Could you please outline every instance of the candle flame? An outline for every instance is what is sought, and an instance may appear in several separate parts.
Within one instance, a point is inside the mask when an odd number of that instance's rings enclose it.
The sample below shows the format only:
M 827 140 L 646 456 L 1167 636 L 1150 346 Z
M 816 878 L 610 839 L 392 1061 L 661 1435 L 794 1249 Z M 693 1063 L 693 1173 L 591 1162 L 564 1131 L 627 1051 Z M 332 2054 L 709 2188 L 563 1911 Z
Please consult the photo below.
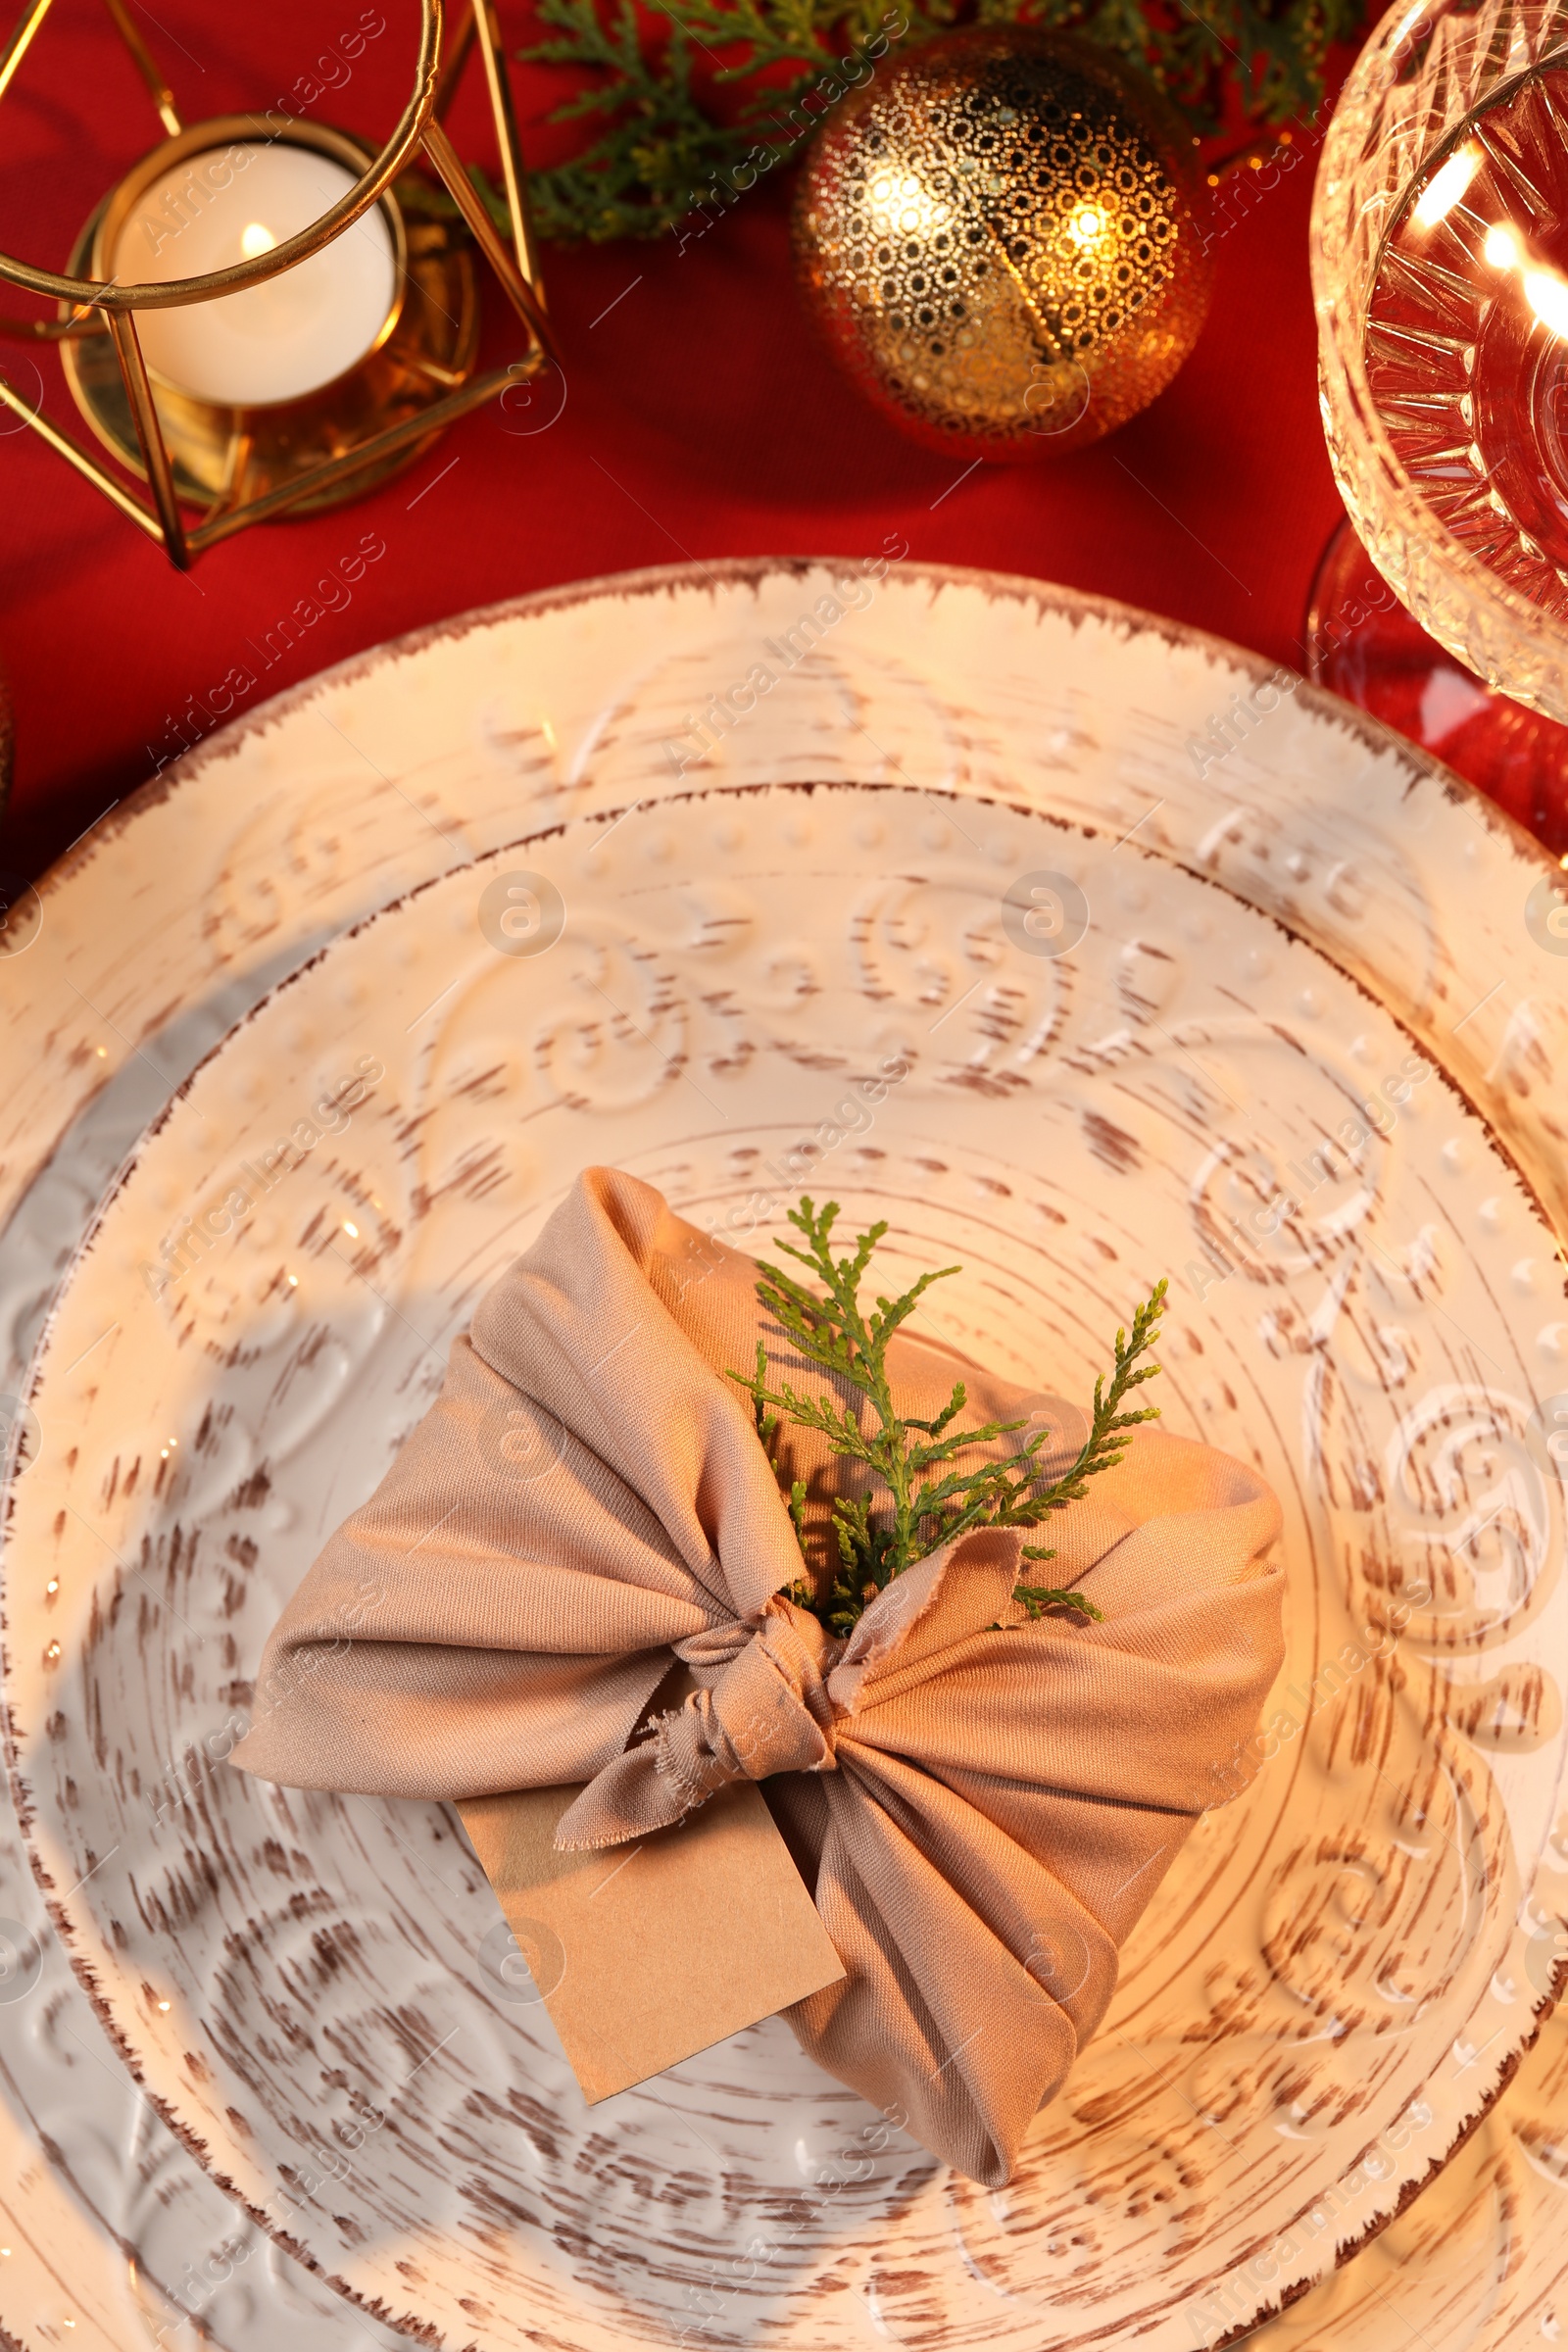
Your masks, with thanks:
M 251 222 L 241 232 L 240 243 L 242 254 L 247 259 L 255 258 L 274 247 L 277 241 L 270 230 L 261 222 Z

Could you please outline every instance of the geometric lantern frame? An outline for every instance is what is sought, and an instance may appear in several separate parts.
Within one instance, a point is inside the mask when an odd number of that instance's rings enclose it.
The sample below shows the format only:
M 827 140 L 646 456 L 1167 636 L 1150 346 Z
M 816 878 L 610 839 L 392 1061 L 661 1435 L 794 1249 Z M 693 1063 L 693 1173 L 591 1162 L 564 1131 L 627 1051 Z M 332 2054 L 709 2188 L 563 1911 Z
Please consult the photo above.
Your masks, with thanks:
M 444 66 L 442 0 L 420 0 L 420 34 L 414 91 L 390 137 L 342 198 L 306 228 L 265 252 L 205 275 L 160 283 L 126 284 L 46 271 L 0 253 L 0 280 L 60 305 L 55 320 L 0 317 L 0 335 L 28 342 L 65 344 L 110 333 L 151 504 L 36 410 L 0 373 L 0 401 L 163 549 L 182 571 L 206 549 L 249 525 L 351 486 L 354 475 L 385 465 L 484 402 L 559 364 L 525 210 L 525 177 L 494 0 L 467 0 Z M 386 194 L 399 173 L 420 156 L 432 167 L 527 332 L 521 357 L 464 381 L 407 417 L 254 497 L 236 503 L 220 492 L 189 525 L 180 507 L 195 502 L 178 488 L 136 326 L 138 313 L 197 305 L 261 284 L 311 257 L 348 230 Z M 478 49 L 500 151 L 511 236 L 504 243 L 441 122 L 473 50 Z M 129 15 L 125 0 L 104 0 L 169 135 L 185 135 L 172 92 Z M 5 93 L 52 2 L 31 0 L 0 57 L 0 99 Z

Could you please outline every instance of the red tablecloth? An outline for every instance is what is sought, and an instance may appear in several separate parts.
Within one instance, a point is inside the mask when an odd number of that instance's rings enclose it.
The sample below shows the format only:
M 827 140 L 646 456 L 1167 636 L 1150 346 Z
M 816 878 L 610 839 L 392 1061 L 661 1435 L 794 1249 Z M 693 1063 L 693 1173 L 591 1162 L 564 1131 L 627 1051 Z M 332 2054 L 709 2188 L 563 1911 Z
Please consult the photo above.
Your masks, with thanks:
M 17 704 L 17 778 L 0 863 L 34 873 L 201 727 L 212 692 L 303 596 L 369 532 L 387 550 L 244 698 L 243 709 L 362 648 L 452 612 L 578 577 L 692 558 L 766 553 L 863 556 L 899 533 L 915 559 L 988 566 L 1065 582 L 1176 616 L 1296 663 L 1310 577 L 1339 511 L 1317 417 L 1306 243 L 1313 149 L 1292 170 L 1223 211 L 1212 315 L 1190 365 L 1154 407 L 1102 444 L 1063 461 L 971 472 L 909 444 L 863 406 L 815 346 L 789 274 L 783 191 L 762 184 L 700 241 L 551 251 L 546 258 L 570 386 L 564 412 L 549 431 L 519 436 L 493 408 L 465 420 L 408 475 L 334 514 L 252 529 L 214 551 L 186 577 L 24 430 L 0 436 L 5 544 L 0 649 Z M 103 192 L 157 136 L 157 123 L 99 6 L 59 0 L 5 101 L 0 162 L 0 244 L 42 266 L 63 268 L 72 237 Z M 135 19 L 167 66 L 187 120 L 270 104 L 361 2 L 240 13 L 173 0 Z M 380 0 L 387 23 L 319 117 L 384 137 L 411 80 L 416 7 Z M 516 76 L 525 139 L 560 89 L 531 69 Z M 50 354 L 40 355 L 48 414 L 84 436 Z M 482 153 L 477 85 L 453 119 L 460 146 Z M 529 12 L 503 7 L 512 45 L 530 38 Z M 494 332 L 508 335 L 507 313 L 492 285 Z M 4 363 L 28 384 L 26 352 Z

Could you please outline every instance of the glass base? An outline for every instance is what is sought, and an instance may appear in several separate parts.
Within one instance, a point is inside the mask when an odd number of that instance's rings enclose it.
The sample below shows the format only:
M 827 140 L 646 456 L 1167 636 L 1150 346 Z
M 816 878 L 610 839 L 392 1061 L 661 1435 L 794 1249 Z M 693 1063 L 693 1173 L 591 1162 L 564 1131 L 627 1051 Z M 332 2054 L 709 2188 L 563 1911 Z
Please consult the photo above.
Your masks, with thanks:
M 1418 626 L 1378 573 L 1347 517 L 1328 543 L 1312 590 L 1305 631 L 1310 679 L 1376 716 L 1412 742 L 1430 751 L 1537 836 L 1553 856 L 1568 854 L 1568 728 L 1487 687 Z

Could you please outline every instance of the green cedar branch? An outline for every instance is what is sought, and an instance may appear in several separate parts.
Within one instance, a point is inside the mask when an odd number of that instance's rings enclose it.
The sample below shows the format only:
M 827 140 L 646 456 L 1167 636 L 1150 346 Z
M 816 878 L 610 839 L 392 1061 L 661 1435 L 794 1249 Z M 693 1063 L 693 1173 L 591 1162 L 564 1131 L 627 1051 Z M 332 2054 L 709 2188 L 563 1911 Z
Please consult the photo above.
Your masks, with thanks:
M 573 160 L 530 174 L 530 198 L 539 233 L 558 243 L 698 233 L 763 173 L 802 153 L 813 111 L 835 103 L 837 62 L 906 23 L 889 53 L 894 56 L 961 23 L 1019 24 L 1073 31 L 1146 72 L 1184 113 L 1199 135 L 1218 129 L 1234 95 L 1246 117 L 1267 125 L 1306 120 L 1322 102 L 1327 49 L 1355 32 L 1366 0 L 654 0 L 669 30 L 650 41 L 632 0 L 535 0 L 546 36 L 521 53 L 525 61 L 560 67 L 587 79 L 552 113 L 552 122 L 588 124 L 597 133 Z
M 1050 1479 L 1037 1458 L 1051 1432 L 1037 1428 L 1011 1453 L 963 1469 L 958 1455 L 1028 1429 L 1024 1419 L 956 1426 L 968 1400 L 964 1383 L 956 1381 L 945 1406 L 929 1420 L 903 1417 L 897 1412 L 887 1366 L 887 1348 L 931 1285 L 960 1271 L 955 1265 L 921 1274 L 897 1299 L 879 1296 L 868 1314 L 859 1295 L 871 1258 L 889 1228 L 879 1220 L 841 1254 L 832 1246 L 839 1205 L 804 1200 L 787 1214 L 806 1246 L 780 1240 L 779 1250 L 805 1269 L 814 1288 L 783 1266 L 760 1260 L 757 1298 L 807 1361 L 852 1390 L 862 1404 L 804 1395 L 786 1380 L 772 1385 L 765 1345 L 760 1341 L 752 1373 L 728 1372 L 750 1395 L 759 1438 L 780 1477 L 780 1434 L 789 1425 L 823 1436 L 836 1456 L 864 1465 L 880 1493 L 833 1501 L 830 1523 L 834 1549 L 829 1590 L 820 1599 L 809 1569 L 786 1588 L 790 1598 L 821 1615 L 830 1632 L 845 1635 L 891 1579 L 938 1548 L 981 1528 L 1029 1528 L 1085 1496 L 1089 1481 L 1121 1460 L 1133 1426 L 1158 1417 L 1158 1407 L 1122 1410 L 1130 1393 L 1155 1375 L 1159 1366 L 1143 1360 L 1157 1341 L 1165 1282 L 1136 1311 L 1130 1332 L 1116 1333 L 1112 1372 L 1097 1380 L 1090 1429 L 1072 1463 Z M 1097 1620 L 1102 1612 L 1075 1590 L 1020 1583 L 1013 1594 L 1033 1619 L 1057 1606 Z M 791 1521 L 806 1560 L 805 1486 L 798 1478 L 788 1488 Z M 1024 1546 L 1024 1558 L 1045 1561 L 1055 1554 L 1038 1546 Z

